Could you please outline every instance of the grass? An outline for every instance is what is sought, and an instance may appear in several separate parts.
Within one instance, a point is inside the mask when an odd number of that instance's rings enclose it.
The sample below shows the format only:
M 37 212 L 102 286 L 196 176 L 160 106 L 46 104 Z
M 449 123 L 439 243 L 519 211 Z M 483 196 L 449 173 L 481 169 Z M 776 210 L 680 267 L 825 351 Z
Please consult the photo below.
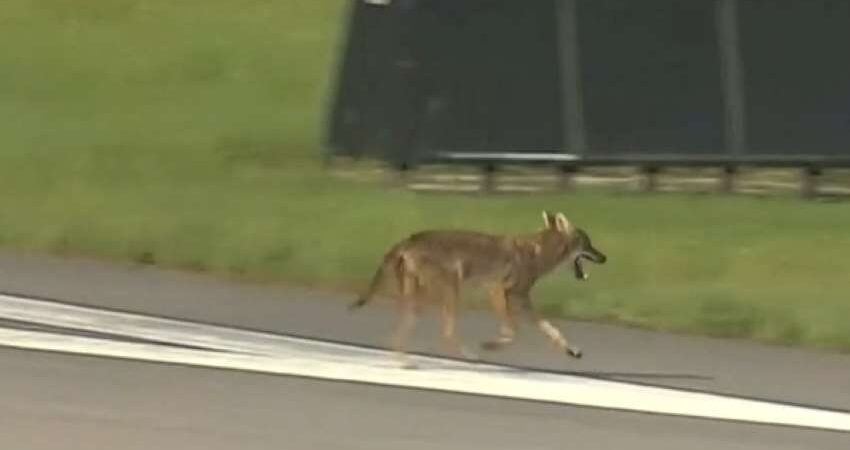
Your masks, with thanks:
M 607 266 L 590 266 L 591 281 L 577 284 L 566 270 L 544 280 L 535 292 L 536 301 L 548 314 L 621 323 L 655 329 L 743 338 L 837 350 L 850 350 L 850 299 L 850 264 L 843 251 L 850 246 L 850 211 L 843 205 L 787 200 L 673 195 L 642 196 L 594 194 L 478 197 L 423 195 L 329 177 L 320 166 L 319 141 L 346 2 L 339 0 L 236 1 L 94 0 L 82 3 L 69 0 L 6 0 L 0 28 L 0 247 L 59 253 L 81 254 L 315 286 L 357 290 L 366 283 L 387 245 L 413 230 L 433 226 L 466 226 L 501 232 L 522 232 L 538 227 L 542 208 L 559 209 L 591 232 L 595 243 L 611 257 Z

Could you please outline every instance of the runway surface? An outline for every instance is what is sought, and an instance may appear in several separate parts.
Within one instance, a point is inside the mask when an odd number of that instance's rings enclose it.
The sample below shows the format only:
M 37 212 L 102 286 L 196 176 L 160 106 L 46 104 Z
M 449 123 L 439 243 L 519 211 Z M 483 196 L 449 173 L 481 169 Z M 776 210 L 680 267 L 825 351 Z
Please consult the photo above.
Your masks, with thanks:
M 238 285 L 192 275 L 87 262 L 0 255 L 0 291 L 23 293 L 0 298 L 0 360 L 4 369 L 4 401 L 0 409 L 0 445 L 5 448 L 149 448 L 154 445 L 179 448 L 464 448 L 485 445 L 492 448 L 847 448 L 850 434 L 775 425 L 779 423 L 838 429 L 847 428 L 849 357 L 724 341 L 679 337 L 585 324 L 560 324 L 587 352 L 587 359 L 579 361 L 563 358 L 531 333 L 505 353 L 488 354 L 484 367 L 440 358 L 425 358 L 422 371 L 401 371 L 378 349 L 391 326 L 389 310 L 379 305 L 351 316 L 344 309 L 346 298 L 279 288 Z M 463 322 L 462 331 L 470 343 L 491 335 L 496 329 L 488 316 L 476 315 Z M 428 352 L 435 342 L 433 325 L 421 329 L 415 345 Z M 744 421 L 732 422 L 672 416 L 668 414 L 696 415 Z M 50 296 L 62 303 L 32 301 L 31 296 Z M 130 312 L 116 315 L 102 308 Z M 292 338 L 292 334 L 324 340 Z

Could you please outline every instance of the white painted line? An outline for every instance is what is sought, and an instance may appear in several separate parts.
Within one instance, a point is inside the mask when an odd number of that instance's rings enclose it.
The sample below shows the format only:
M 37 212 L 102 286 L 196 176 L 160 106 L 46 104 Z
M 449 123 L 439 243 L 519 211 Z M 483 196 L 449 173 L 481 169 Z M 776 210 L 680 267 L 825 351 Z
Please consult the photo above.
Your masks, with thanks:
M 131 337 L 227 351 L 276 355 L 283 351 L 287 353 L 291 351 L 288 347 L 295 343 L 301 350 L 312 351 L 314 345 L 322 345 L 315 341 L 271 334 L 178 320 L 71 305 L 49 301 L 31 299 L 19 296 L 0 294 L 0 318 L 51 326 L 92 332 L 113 334 Z
M 225 353 L 39 332 L 0 329 L 0 345 L 25 349 L 61 352 L 277 374 L 405 387 L 643 412 L 844 431 L 850 431 L 850 414 L 705 393 L 698 393 L 569 375 L 513 370 L 493 364 L 477 364 L 432 357 L 410 356 L 423 369 L 403 370 L 387 351 L 275 335 L 131 314 L 112 312 L 4 295 L 0 297 L 0 317 L 157 340 L 227 350 L 234 353 Z
M 262 355 L 218 353 L 145 344 L 121 342 L 37 332 L 0 329 L 0 344 L 25 349 L 51 351 L 218 368 L 287 375 L 296 375 L 333 380 L 351 381 L 504 397 L 645 411 L 641 408 L 630 407 L 647 401 L 646 393 L 667 398 L 668 402 L 660 402 L 657 397 L 652 403 L 666 403 L 666 407 L 651 409 L 651 412 L 681 415 L 675 406 L 677 402 L 690 403 L 690 410 L 686 415 L 701 417 L 713 417 L 717 411 L 731 410 L 739 413 L 720 417 L 725 419 L 804 426 L 849 431 L 846 415 L 819 411 L 813 413 L 804 408 L 782 407 L 743 400 L 727 399 L 698 393 L 688 402 L 675 392 L 639 387 L 635 390 L 621 392 L 608 386 L 615 383 L 560 378 L 577 378 L 546 374 L 515 375 L 460 371 L 452 367 L 431 367 L 426 370 L 405 370 L 396 368 L 391 360 L 366 358 L 359 363 L 312 358 L 308 355 L 292 355 L 285 358 Z M 653 393 L 640 391 L 662 391 Z

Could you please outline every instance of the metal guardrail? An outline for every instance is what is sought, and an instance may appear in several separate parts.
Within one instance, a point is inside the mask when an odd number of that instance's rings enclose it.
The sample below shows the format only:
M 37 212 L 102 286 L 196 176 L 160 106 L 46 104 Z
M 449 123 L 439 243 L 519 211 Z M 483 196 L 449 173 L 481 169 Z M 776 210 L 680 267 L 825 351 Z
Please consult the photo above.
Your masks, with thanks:
M 746 166 L 765 167 L 791 167 L 810 168 L 814 170 L 821 170 L 833 167 L 850 167 L 850 156 L 792 155 L 740 155 L 708 154 L 704 155 L 632 154 L 582 155 L 559 153 L 474 152 L 439 152 L 423 158 L 423 161 L 431 162 L 473 164 L 532 164 L 586 166 L 619 166 L 626 165 L 662 167 L 742 167 Z
M 480 167 L 485 176 L 484 187 L 493 185 L 492 177 L 503 165 L 520 165 L 550 166 L 558 169 L 563 177 L 568 178 L 583 168 L 592 167 L 634 166 L 640 169 L 647 176 L 646 190 L 653 191 L 657 185 L 655 179 L 658 173 L 667 168 L 681 167 L 704 168 L 714 167 L 723 169 L 722 190 L 728 192 L 733 190 L 735 176 L 739 169 L 747 167 L 762 168 L 797 168 L 803 171 L 804 176 L 801 190 L 803 195 L 808 196 L 817 193 L 817 178 L 826 170 L 832 168 L 850 168 L 850 156 L 788 155 L 704 155 L 634 154 L 582 155 L 561 153 L 475 152 L 437 152 L 419 159 L 417 164 L 454 164 Z M 565 179 L 562 184 L 569 185 L 569 180 Z M 402 170 L 410 168 L 405 165 Z

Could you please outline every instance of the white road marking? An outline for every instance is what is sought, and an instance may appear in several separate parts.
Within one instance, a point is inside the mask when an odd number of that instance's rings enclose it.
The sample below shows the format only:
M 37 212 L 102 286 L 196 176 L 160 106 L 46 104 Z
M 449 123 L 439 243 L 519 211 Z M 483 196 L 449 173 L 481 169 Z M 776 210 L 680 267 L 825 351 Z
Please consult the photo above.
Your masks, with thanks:
M 60 352 L 237 370 L 453 392 L 663 414 L 846 431 L 850 431 L 850 414 L 846 413 L 703 393 L 698 393 L 569 375 L 515 370 L 493 364 L 459 362 L 435 357 L 410 356 L 423 369 L 417 370 L 401 369 L 387 351 L 166 319 L 73 306 L 0 294 L 0 318 L 205 347 L 228 352 L 217 352 L 32 331 L 0 329 L 0 345 L 25 349 Z

